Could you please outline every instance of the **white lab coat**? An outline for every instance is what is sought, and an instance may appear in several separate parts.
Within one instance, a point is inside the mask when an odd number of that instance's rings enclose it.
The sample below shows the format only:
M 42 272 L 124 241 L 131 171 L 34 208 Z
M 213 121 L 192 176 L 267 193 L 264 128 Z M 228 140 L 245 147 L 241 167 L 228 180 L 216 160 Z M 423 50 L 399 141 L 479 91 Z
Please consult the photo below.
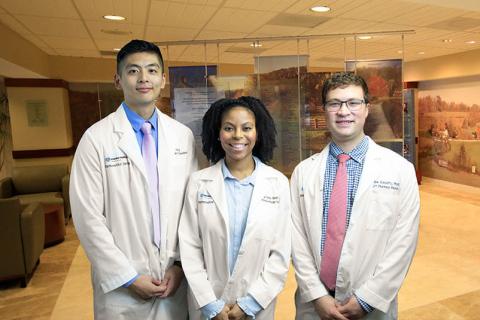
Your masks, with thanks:
M 258 166 L 254 189 L 252 195 L 245 232 L 233 272 L 230 276 L 228 261 L 229 231 L 229 217 L 224 180 L 220 161 L 213 166 L 192 174 L 187 189 L 185 203 L 179 228 L 180 248 L 183 267 L 189 284 L 189 306 L 190 320 L 203 319 L 200 308 L 220 298 L 228 304 L 234 304 L 238 298 L 251 294 L 264 309 L 257 314 L 257 320 L 273 319 L 276 297 L 283 288 L 290 262 L 291 244 L 291 220 L 289 187 L 287 178 L 277 170 L 263 164 Z
M 73 162 L 70 183 L 70 194 L 73 219 L 78 236 L 92 265 L 92 283 L 94 291 L 94 311 L 96 319 L 185 319 L 187 315 L 186 310 L 186 282 L 182 285 L 172 298 L 143 300 L 121 286 L 138 274 L 146 274 L 161 280 L 165 272 L 179 256 L 177 230 L 184 197 L 185 187 L 190 173 L 197 169 L 194 151 L 194 140 L 191 131 L 186 127 L 158 111 L 158 173 L 160 206 L 161 246 L 160 251 L 153 243 L 153 228 L 148 193 L 148 182 L 140 147 L 131 125 L 126 116 L 124 109 L 120 106 L 116 111 L 92 126 L 85 132 L 78 146 Z
M 369 144 L 360 181 L 353 205 L 349 226 L 345 238 L 338 267 L 335 298 L 341 302 L 345 301 L 355 293 L 376 309 L 365 319 L 397 319 L 397 295 L 414 255 L 418 235 L 419 213 L 419 193 L 414 169 L 411 163 L 393 152 L 376 144 L 369 138 Z M 321 259 L 320 250 L 322 227 L 324 178 L 329 147 L 327 146 L 323 151 L 301 162 L 294 171 L 291 181 L 293 229 L 293 257 L 299 289 L 296 295 L 297 320 L 308 320 L 319 319 L 315 312 L 311 301 L 327 294 L 327 289 L 319 279 Z

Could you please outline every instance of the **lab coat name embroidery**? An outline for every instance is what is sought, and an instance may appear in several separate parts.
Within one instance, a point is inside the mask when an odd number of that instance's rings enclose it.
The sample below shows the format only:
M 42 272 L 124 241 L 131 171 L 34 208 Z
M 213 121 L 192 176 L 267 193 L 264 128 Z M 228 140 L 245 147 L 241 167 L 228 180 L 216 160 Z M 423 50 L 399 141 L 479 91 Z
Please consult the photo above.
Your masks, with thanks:
M 274 204 L 277 203 L 279 203 L 279 197 L 277 196 L 262 196 L 264 197 L 260 200 L 262 201 Z
M 373 184 L 373 188 L 381 189 L 398 191 L 400 188 L 400 183 L 398 182 L 390 181 L 374 180 Z
M 183 152 L 181 149 L 177 148 L 175 148 L 174 155 L 185 155 L 189 153 L 185 150 Z
M 213 199 L 211 195 L 207 193 L 200 192 L 198 195 L 198 202 L 201 203 L 213 203 Z
M 127 156 L 125 155 L 122 155 L 118 156 L 108 156 L 104 158 L 105 166 L 105 168 L 117 167 L 130 165 L 130 162 Z

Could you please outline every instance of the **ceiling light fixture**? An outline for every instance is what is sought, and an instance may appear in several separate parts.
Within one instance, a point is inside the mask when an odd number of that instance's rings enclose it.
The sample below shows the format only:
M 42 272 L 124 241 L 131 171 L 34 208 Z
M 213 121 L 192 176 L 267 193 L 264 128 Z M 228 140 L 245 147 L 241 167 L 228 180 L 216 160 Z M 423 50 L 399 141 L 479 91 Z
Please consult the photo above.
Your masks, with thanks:
M 250 46 L 256 48 L 262 47 L 262 45 L 259 41 L 255 41 L 251 43 Z
M 120 51 L 120 48 L 114 48 L 113 51 L 118 52 Z
M 362 36 L 358 36 L 357 38 L 360 40 L 367 40 L 372 39 L 372 36 L 366 35 Z
M 402 50 L 398 50 L 397 53 L 402 54 L 404 52 Z
M 464 43 L 469 44 L 474 44 L 477 42 L 473 40 L 469 40 L 471 41 L 467 41 Z
M 419 55 L 423 55 L 426 53 L 423 51 L 418 52 Z
M 107 20 L 120 21 L 126 20 L 126 18 L 122 16 L 116 15 L 104 15 L 103 18 Z
M 443 39 L 442 41 L 445 43 L 451 43 L 452 41 L 452 39 Z
M 330 7 L 324 6 L 313 6 L 315 7 L 311 7 L 310 10 L 314 12 L 323 13 L 328 12 L 332 9 Z

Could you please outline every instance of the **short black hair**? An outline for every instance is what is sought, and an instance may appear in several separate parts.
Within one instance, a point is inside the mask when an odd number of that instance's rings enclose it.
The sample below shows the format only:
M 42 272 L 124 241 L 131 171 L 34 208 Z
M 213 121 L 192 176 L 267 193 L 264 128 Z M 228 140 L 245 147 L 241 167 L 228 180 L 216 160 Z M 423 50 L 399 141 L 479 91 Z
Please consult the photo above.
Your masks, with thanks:
M 274 120 L 265 106 L 259 99 L 249 96 L 244 96 L 234 99 L 222 99 L 218 100 L 212 104 L 203 117 L 202 130 L 202 152 L 206 155 L 207 159 L 214 163 L 225 157 L 225 152 L 222 147 L 219 138 L 220 129 L 223 115 L 229 110 L 235 107 L 243 107 L 251 111 L 255 117 L 255 124 L 257 135 L 257 140 L 253 149 L 252 153 L 264 163 L 268 163 L 273 157 L 273 151 L 276 146 L 276 130 Z
M 325 80 L 322 90 L 322 103 L 325 104 L 326 102 L 327 96 L 330 91 L 338 88 L 352 85 L 355 86 L 360 86 L 363 90 L 365 103 L 369 103 L 369 97 L 368 86 L 363 78 L 351 72 L 341 72 L 339 73 L 335 73 L 329 78 Z
M 132 54 L 137 53 L 145 52 L 155 54 L 159 60 L 162 73 L 165 72 L 164 67 L 164 63 L 162 55 L 159 47 L 152 43 L 147 41 L 134 39 L 129 42 L 121 48 L 117 55 L 117 74 L 121 74 L 121 64 L 125 58 Z

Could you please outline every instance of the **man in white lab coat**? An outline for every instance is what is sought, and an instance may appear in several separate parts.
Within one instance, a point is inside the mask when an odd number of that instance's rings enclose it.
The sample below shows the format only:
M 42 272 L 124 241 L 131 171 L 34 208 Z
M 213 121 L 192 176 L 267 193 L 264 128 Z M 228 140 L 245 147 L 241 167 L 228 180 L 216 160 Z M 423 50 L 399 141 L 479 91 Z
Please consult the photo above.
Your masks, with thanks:
M 186 283 L 179 259 L 178 244 L 178 224 L 183 202 L 186 183 L 190 173 L 197 169 L 193 135 L 188 128 L 160 112 L 155 106 L 155 102 L 165 84 L 165 78 L 163 61 L 159 48 L 150 42 L 134 40 L 124 46 L 117 55 L 117 72 L 115 76 L 115 85 L 124 92 L 124 101 L 117 111 L 96 123 L 85 132 L 77 148 L 72 167 L 70 190 L 72 213 L 78 236 L 92 265 L 92 283 L 94 291 L 94 311 L 96 319 L 187 319 Z
M 293 258 L 298 286 L 296 297 L 296 320 L 327 319 L 397 319 L 397 294 L 409 268 L 417 244 L 419 216 L 419 193 L 413 166 L 399 155 L 378 145 L 364 134 L 363 129 L 369 110 L 367 85 L 363 79 L 353 74 L 339 73 L 326 80 L 322 94 L 327 124 L 332 138 L 331 143 L 321 152 L 301 162 L 294 171 L 291 181 L 293 228 Z

